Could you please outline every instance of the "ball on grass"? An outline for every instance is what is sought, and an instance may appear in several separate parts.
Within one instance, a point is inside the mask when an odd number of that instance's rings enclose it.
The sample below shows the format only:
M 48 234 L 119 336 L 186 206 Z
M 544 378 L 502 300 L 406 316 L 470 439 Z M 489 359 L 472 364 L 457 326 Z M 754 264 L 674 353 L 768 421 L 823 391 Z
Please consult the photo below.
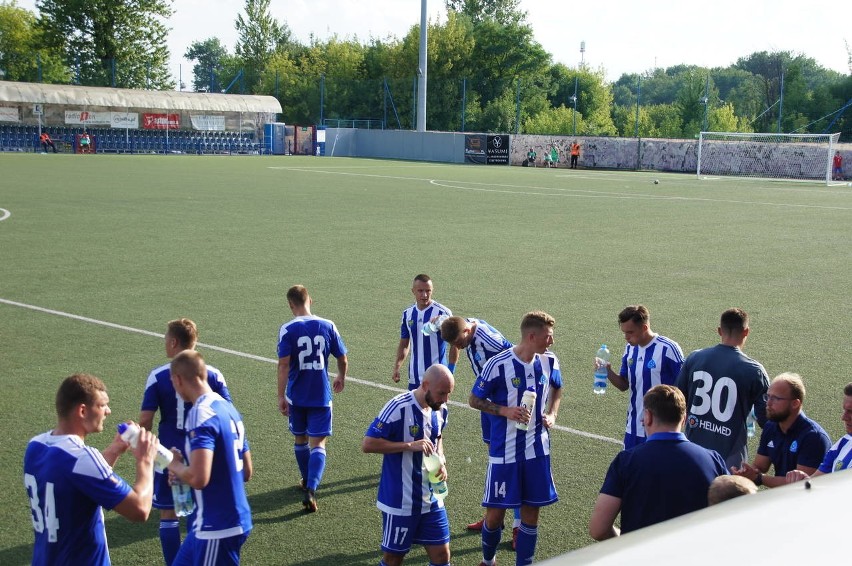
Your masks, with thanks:
M 656 185 L 658 185 L 660 181 L 657 179 L 656 179 L 652 182 Z

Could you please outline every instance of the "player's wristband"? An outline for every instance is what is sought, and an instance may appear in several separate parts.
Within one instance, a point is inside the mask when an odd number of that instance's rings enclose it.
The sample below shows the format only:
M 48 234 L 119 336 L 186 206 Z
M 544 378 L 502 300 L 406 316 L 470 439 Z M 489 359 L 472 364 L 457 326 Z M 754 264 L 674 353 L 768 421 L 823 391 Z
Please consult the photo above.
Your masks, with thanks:
M 447 365 L 447 366 L 450 372 L 454 374 L 454 371 L 456 367 L 456 364 L 452 363 L 451 363 Z
M 754 482 L 756 486 L 762 486 L 763 484 L 763 474 L 759 472 L 756 476 L 755 482 Z

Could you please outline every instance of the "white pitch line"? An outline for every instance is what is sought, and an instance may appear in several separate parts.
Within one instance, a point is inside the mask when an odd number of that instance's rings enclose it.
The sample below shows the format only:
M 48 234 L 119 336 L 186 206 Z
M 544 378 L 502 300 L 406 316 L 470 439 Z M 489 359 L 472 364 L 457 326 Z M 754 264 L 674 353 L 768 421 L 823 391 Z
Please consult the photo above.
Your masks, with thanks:
M 10 211 L 6 209 L 0 208 L 0 213 L 2 213 L 2 215 L 0 215 L 0 221 L 1 221 L 5 220 L 11 216 L 11 212 Z
M 686 197 L 637 193 L 624 193 L 565 188 L 561 187 L 543 187 L 454 180 L 412 177 L 339 171 L 309 169 L 281 166 L 268 169 L 288 170 L 308 173 L 351 176 L 420 182 L 427 182 L 435 186 L 469 191 L 499 193 L 503 194 L 585 198 L 605 198 L 627 200 L 660 200 L 701 202 L 794 208 L 852 211 L 852 207 L 832 206 L 788 203 L 695 197 Z M 457 183 L 469 185 L 480 185 L 484 188 L 458 186 L 451 183 Z M 533 191 L 559 191 L 550 193 Z M 496 189 L 492 187 L 502 187 L 502 189 Z
M 61 311 L 0 298 L 0 303 L 25 309 L 106 327 L 127 332 L 163 339 L 164 334 L 114 323 Z M 278 360 L 205 343 L 199 342 L 198 346 L 203 349 L 212 350 L 256 361 L 273 364 L 277 364 Z M 553 429 L 584 437 L 621 445 L 621 441 L 604 436 L 559 425 L 553 425 Z M 401 393 L 406 390 L 388 385 L 351 377 L 347 377 L 347 381 L 396 393 Z M 448 401 L 449 405 L 474 411 L 469 405 L 456 401 Z

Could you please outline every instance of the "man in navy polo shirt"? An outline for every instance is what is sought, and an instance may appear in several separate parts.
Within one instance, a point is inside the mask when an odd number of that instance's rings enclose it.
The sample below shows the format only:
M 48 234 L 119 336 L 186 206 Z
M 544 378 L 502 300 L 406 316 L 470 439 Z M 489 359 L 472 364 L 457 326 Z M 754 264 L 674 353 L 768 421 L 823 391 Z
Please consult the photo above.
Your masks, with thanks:
M 775 487 L 785 484 L 787 471 L 800 470 L 809 476 L 817 470 L 831 445 L 830 437 L 819 424 L 804 415 L 802 407 L 805 396 L 805 387 L 799 374 L 785 372 L 774 378 L 769 387 L 766 406 L 767 422 L 762 432 L 759 446 L 753 464 L 743 463 L 742 468 L 732 468 L 731 472 L 749 479 L 759 486 Z M 766 475 L 771 465 L 775 471 L 773 476 Z
M 678 388 L 667 385 L 657 385 L 649 390 L 643 400 L 643 425 L 647 435 L 647 441 L 631 449 L 620 452 L 613 461 L 608 471 L 590 519 L 589 533 L 596 540 L 608 539 L 706 507 L 708 487 L 714 478 L 727 473 L 724 460 L 717 452 L 689 442 L 681 432 L 686 413 L 686 400 Z M 615 518 L 621 512 L 621 530 L 614 526 Z

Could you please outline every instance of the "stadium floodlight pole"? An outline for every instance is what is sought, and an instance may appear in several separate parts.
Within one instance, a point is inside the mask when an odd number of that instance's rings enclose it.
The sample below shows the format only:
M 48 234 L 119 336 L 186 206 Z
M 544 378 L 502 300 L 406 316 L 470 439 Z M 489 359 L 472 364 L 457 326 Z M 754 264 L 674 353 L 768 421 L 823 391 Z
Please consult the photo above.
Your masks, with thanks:
M 782 68 L 780 83 L 780 89 L 779 106 L 778 127 L 777 131 L 779 134 L 782 133 L 782 126 L 783 104 L 784 80 L 784 72 Z
M 641 75 L 639 75 L 637 79 L 637 96 L 636 107 L 635 130 L 635 137 L 639 139 L 639 125 L 640 109 L 641 87 Z
M 700 103 L 704 105 L 704 115 L 703 126 L 702 131 L 708 131 L 708 121 L 709 99 L 709 83 L 710 77 L 708 71 L 705 88 L 705 92 L 704 96 L 700 99 Z
M 574 93 L 570 99 L 573 104 L 573 135 L 576 135 L 576 123 L 577 101 L 578 79 L 575 75 L 575 86 Z
M 464 132 L 466 124 L 465 125 L 466 105 L 466 78 L 462 78 L 462 102 L 461 125 L 461 131 Z
M 520 107 L 521 87 L 521 80 L 519 77 L 517 80 L 516 107 L 516 122 L 515 135 L 519 134 L 521 109 Z
M 427 0 L 421 0 L 420 42 L 419 51 L 418 83 L 417 100 L 417 131 L 422 132 L 426 132 L 426 107 L 427 83 Z

